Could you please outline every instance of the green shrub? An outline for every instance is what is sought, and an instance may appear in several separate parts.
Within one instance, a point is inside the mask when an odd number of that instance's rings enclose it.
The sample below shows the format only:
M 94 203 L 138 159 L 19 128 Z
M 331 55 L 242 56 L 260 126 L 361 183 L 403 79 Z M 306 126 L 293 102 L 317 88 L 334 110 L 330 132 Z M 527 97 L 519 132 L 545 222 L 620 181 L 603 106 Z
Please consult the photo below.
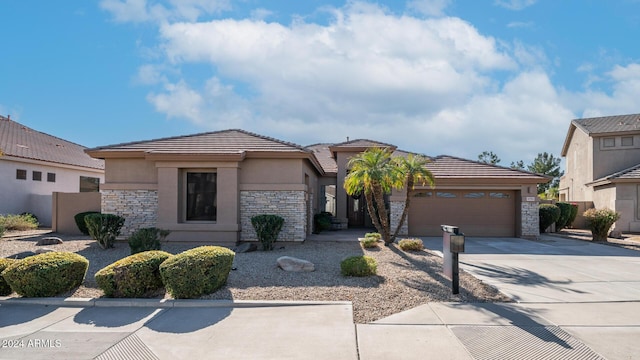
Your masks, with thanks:
M 2 275 L 6 281 L 15 292 L 24 297 L 47 297 L 56 295 L 70 290 L 80 285 L 83 281 L 88 268 L 89 262 L 86 258 L 75 253 L 65 252 L 49 252 L 28 257 L 14 262 L 7 267 L 2 273 Z
M 360 245 L 364 248 L 373 248 L 378 246 L 378 240 L 372 237 L 366 237 L 360 240 Z
M 4 236 L 5 231 L 5 227 L 4 226 L 0 224 L 0 239 L 3 235 Z
M 0 296 L 5 296 L 10 295 L 13 291 L 2 275 L 3 270 L 16 261 L 17 260 L 6 258 L 0 258 Z
M 583 215 L 585 218 L 587 223 L 587 227 L 592 231 L 592 241 L 607 241 L 608 233 L 612 225 L 620 218 L 620 214 L 612 210 L 606 208 L 600 209 L 593 209 L 593 208 L 585 211 Z
M 559 219 L 555 222 L 556 228 L 555 227 L 556 232 L 558 232 L 567 226 L 568 222 L 570 218 L 572 209 L 572 205 L 568 203 L 560 202 L 559 202 L 555 204 L 560 210 L 560 215 Z
M 365 238 L 372 238 L 376 240 L 381 240 L 382 238 L 381 234 L 380 234 L 376 232 L 371 232 L 373 233 L 367 233 L 365 234 Z
M 251 222 L 256 232 L 257 237 L 262 244 L 264 250 L 272 250 L 279 233 L 284 223 L 284 218 L 277 215 L 258 215 L 251 218 Z
M 160 266 L 160 273 L 166 289 L 174 299 L 187 298 L 195 298 L 214 292 L 225 284 L 231 269 L 235 254 L 234 252 L 226 248 L 217 246 L 203 246 L 185 251 L 170 258 L 163 262 Z
M 90 235 L 93 239 L 98 241 L 99 245 L 104 249 L 113 247 L 113 243 L 119 234 L 121 229 L 124 224 L 125 219 L 119 216 L 112 214 L 104 214 L 99 213 L 95 214 L 90 214 L 85 216 L 85 222 Z
M 85 216 L 89 215 L 90 214 L 100 214 L 100 212 L 92 211 L 88 211 L 86 212 L 82 212 L 75 215 L 74 218 L 76 224 L 81 233 L 85 235 L 89 235 L 89 233 L 85 220 Z
M 332 214 L 328 212 L 322 212 L 314 215 L 314 219 L 315 233 L 319 233 L 323 231 L 330 230 L 331 228 L 331 220 Z
M 572 226 L 572 225 L 576 218 L 578 211 L 578 205 L 576 204 L 571 204 L 571 213 L 566 225 L 567 227 Z
M 158 229 L 154 227 L 150 228 L 142 228 L 137 230 L 128 238 L 128 242 L 131 250 L 131 254 L 135 254 L 140 252 L 154 250 L 161 250 L 161 243 L 171 232 L 167 230 Z
M 540 232 L 542 233 L 550 226 L 557 221 L 560 216 L 560 209 L 556 205 L 550 204 L 540 204 L 539 207 L 539 224 Z
M 30 214 L 24 213 L 26 214 L 16 215 L 9 214 L 4 216 L 0 216 L 0 225 L 3 226 L 7 230 L 14 230 L 21 231 L 37 229 L 39 224 L 36 218 Z
M 349 257 L 342 261 L 340 265 L 342 275 L 347 276 L 353 276 L 362 277 L 366 276 L 375 275 L 377 270 L 377 263 L 375 259 L 368 256 L 364 255 L 362 256 L 355 256 Z
M 145 251 L 121 259 L 99 270 L 95 275 L 95 279 L 100 289 L 102 289 L 107 297 L 125 297 L 129 298 L 146 297 L 152 295 L 152 292 L 163 287 L 162 279 L 160 275 L 159 268 L 164 261 L 172 256 L 171 254 L 163 251 Z
M 404 251 L 419 251 L 424 249 L 424 247 L 423 243 L 421 239 L 403 239 L 399 241 L 399 247 Z

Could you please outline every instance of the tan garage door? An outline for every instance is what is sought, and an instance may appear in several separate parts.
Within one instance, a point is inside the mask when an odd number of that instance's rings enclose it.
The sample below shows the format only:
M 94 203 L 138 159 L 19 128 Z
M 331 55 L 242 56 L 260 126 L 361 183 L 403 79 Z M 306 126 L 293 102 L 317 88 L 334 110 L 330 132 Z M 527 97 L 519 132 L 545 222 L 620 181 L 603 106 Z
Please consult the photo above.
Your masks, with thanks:
M 515 206 L 515 191 L 482 190 L 454 191 L 440 190 L 442 191 L 419 191 L 414 194 L 410 206 L 408 223 L 409 227 L 409 234 L 413 236 L 442 236 L 440 225 L 444 224 L 458 226 L 466 236 L 491 236 L 508 237 L 515 236 L 516 211 Z

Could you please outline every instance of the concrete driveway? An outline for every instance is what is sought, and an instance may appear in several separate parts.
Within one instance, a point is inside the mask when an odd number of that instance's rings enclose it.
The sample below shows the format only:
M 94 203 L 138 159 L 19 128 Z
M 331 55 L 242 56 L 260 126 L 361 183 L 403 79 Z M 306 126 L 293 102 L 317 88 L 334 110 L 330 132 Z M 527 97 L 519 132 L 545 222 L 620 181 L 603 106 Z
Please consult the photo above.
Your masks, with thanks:
M 461 268 L 487 283 L 493 285 L 518 302 L 596 302 L 619 301 L 640 301 L 640 252 L 607 245 L 546 235 L 538 241 L 510 238 L 466 238 L 466 252 L 460 255 Z M 426 238 L 425 246 L 440 252 L 442 248 L 442 240 L 438 238 Z

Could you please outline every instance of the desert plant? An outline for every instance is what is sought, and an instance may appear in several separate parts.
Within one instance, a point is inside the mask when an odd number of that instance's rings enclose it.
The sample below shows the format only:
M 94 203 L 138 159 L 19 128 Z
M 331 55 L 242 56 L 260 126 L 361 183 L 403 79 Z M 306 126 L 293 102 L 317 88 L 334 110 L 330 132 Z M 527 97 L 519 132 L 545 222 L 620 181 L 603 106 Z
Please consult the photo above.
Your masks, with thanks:
M 284 218 L 277 215 L 262 214 L 264 215 L 259 215 L 251 217 L 251 222 L 256 232 L 257 237 L 262 244 L 264 250 L 272 250 L 279 233 L 284 223 Z
M 160 265 L 160 273 L 167 292 L 175 299 L 186 298 L 195 298 L 214 292 L 225 284 L 229 275 L 235 255 L 235 253 L 229 249 L 217 246 L 203 246 L 185 251 L 169 258 Z
M 3 235 L 4 236 L 5 231 L 5 227 L 4 226 L 0 224 L 0 239 Z
M 360 240 L 360 245 L 364 248 L 374 248 L 378 246 L 378 242 L 379 240 L 373 237 L 365 237 Z
M 152 227 L 150 228 L 142 228 L 135 231 L 128 239 L 128 243 L 130 247 L 132 255 L 140 252 L 154 250 L 161 250 L 161 243 L 170 233 L 170 231 Z
M 126 297 L 130 298 L 141 297 L 146 297 L 153 295 L 152 292 L 163 287 L 163 283 L 159 270 L 160 264 L 173 255 L 169 253 L 155 250 L 142 252 L 121 259 L 99 270 L 95 275 L 95 279 L 100 289 L 102 289 L 107 297 Z
M 614 223 L 620 218 L 620 214 L 608 208 L 598 209 L 591 208 L 585 211 L 583 215 L 585 218 L 587 223 L 587 227 L 592 231 L 592 241 L 607 241 L 607 237 L 609 230 Z
M 81 232 L 81 233 L 85 235 L 89 235 L 89 233 L 85 220 L 85 216 L 86 216 L 90 214 L 100 214 L 100 212 L 94 211 L 89 211 L 85 212 L 82 212 L 75 215 L 74 216 L 74 220 L 78 228 Z
M 343 260 L 340 265 L 341 269 L 341 274 L 345 276 L 351 276 L 362 277 L 366 276 L 375 275 L 377 270 L 377 263 L 375 259 L 368 256 L 365 255 L 361 256 L 355 256 L 349 257 Z
M 86 258 L 75 253 L 67 252 L 49 252 L 28 257 L 14 262 L 5 268 L 2 275 L 13 291 L 24 297 L 47 297 L 56 295 L 70 290 L 80 285 L 83 281 L 88 268 L 89 262 Z
M 539 207 L 539 228 L 541 233 L 543 232 L 550 226 L 557 221 L 560 216 L 560 209 L 556 205 L 550 204 L 540 204 Z
M 572 209 L 572 205 L 568 203 L 560 202 L 559 202 L 555 204 L 560 210 L 560 215 L 559 219 L 555 222 L 556 228 L 555 227 L 556 232 L 558 232 L 567 226 L 568 222 L 570 218 Z
M 330 230 L 331 228 L 331 220 L 332 214 L 328 212 L 320 212 L 322 213 L 315 214 L 314 217 L 315 233 L 319 233 L 326 230 Z
M 7 230 L 16 230 L 20 231 L 37 229 L 39 224 L 36 218 L 30 214 L 25 213 L 20 215 L 8 214 L 0 217 L 0 226 L 2 226 Z
M 424 249 L 424 247 L 423 243 L 421 239 L 413 238 L 411 239 L 401 239 L 399 242 L 399 247 L 404 251 L 419 251 Z
M 13 290 L 11 288 L 2 275 L 3 270 L 5 269 L 11 264 L 17 260 L 6 258 L 0 258 L 0 296 L 6 296 L 11 294 Z
M 85 216 L 85 222 L 90 235 L 93 239 L 97 240 L 100 246 L 104 249 L 113 247 L 113 243 L 119 234 L 121 229 L 124 224 L 125 219 L 119 216 L 112 214 L 103 214 L 100 213 L 96 214 L 90 214 Z
M 371 238 L 376 240 L 381 240 L 382 238 L 381 234 L 376 232 L 371 232 L 373 233 L 367 233 L 365 234 L 365 238 Z
M 570 216 L 567 222 L 567 225 L 565 226 L 569 227 L 572 226 L 574 221 L 575 221 L 578 211 L 578 206 L 579 205 L 571 203 L 571 211 Z

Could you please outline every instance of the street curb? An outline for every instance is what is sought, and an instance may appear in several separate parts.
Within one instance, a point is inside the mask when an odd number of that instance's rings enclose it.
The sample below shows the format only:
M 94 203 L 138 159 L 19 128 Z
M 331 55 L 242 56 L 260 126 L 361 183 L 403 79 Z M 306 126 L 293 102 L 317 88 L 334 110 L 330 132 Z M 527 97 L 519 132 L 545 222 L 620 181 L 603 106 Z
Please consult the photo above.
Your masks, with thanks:
M 344 305 L 352 306 L 352 302 L 346 301 L 289 301 L 267 300 L 212 300 L 190 299 L 141 299 L 127 298 L 121 299 L 107 298 L 16 298 L 0 297 L 0 306 L 5 305 L 38 305 L 53 306 L 76 307 L 138 307 L 161 308 L 200 308 L 209 307 L 213 308 L 228 307 L 246 308 L 259 307 L 293 306 Z

